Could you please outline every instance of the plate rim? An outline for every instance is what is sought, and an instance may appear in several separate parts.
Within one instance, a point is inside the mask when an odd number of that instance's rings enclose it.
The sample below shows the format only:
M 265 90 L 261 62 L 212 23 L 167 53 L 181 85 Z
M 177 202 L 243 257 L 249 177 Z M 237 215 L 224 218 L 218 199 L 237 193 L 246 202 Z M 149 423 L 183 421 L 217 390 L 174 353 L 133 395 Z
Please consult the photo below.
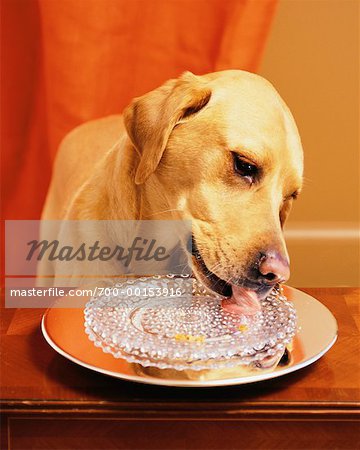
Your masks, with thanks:
M 148 376 L 130 375 L 112 371 L 86 363 L 71 355 L 57 345 L 49 335 L 46 329 L 45 321 L 48 310 L 43 315 L 41 322 L 41 331 L 47 343 L 59 354 L 74 363 L 93 371 L 118 379 L 140 383 L 160 386 L 175 387 L 216 387 L 238 385 L 249 384 L 279 377 L 296 371 L 304 368 L 314 363 L 330 350 L 337 340 L 338 336 L 338 327 L 337 320 L 329 309 L 321 302 L 307 293 L 292 287 L 286 285 L 286 289 L 297 291 L 315 301 L 325 308 L 332 317 L 336 326 L 335 334 L 333 338 L 325 348 L 315 355 L 296 365 L 275 370 L 272 372 L 242 377 L 236 377 L 224 379 L 200 380 L 171 380 Z

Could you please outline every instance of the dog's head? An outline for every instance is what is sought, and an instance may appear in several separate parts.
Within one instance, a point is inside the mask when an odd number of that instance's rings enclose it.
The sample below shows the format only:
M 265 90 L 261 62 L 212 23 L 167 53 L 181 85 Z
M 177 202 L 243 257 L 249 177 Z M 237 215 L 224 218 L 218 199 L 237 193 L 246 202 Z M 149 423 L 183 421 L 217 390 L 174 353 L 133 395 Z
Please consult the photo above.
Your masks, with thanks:
M 133 101 L 124 113 L 124 122 L 129 136 L 139 155 L 135 180 L 151 200 L 148 210 L 150 219 L 163 219 L 176 218 L 191 219 L 193 224 L 192 253 L 194 272 L 209 288 L 225 296 L 235 292 L 253 300 L 265 296 L 276 283 L 286 281 L 289 276 L 289 260 L 282 232 L 283 225 L 301 188 L 303 165 L 302 147 L 296 126 L 290 111 L 271 84 L 259 76 L 241 71 L 225 71 L 197 77 L 187 71 L 178 79 L 169 81 L 159 88 Z

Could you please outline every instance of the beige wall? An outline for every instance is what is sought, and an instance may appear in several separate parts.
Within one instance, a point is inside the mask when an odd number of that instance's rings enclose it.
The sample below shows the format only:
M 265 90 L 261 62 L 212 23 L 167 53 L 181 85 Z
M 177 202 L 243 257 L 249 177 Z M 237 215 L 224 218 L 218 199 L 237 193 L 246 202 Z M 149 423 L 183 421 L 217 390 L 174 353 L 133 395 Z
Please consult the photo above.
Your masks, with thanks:
M 305 172 L 303 193 L 295 205 L 289 225 L 288 244 L 292 261 L 292 273 L 291 284 L 301 286 L 359 285 L 359 248 L 358 235 L 359 211 L 359 4 L 358 0 L 280 0 L 274 23 L 265 52 L 260 73 L 273 83 L 292 110 L 301 134 L 305 153 Z

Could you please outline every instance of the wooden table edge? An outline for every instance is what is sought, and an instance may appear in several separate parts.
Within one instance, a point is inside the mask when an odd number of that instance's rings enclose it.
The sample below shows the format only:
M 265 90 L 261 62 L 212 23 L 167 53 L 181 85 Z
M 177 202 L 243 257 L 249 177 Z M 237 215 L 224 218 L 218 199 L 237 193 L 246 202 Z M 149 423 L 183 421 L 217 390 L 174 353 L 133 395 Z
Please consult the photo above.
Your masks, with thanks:
M 30 401 L 12 400 L 2 400 L 0 404 L 1 414 L 8 415 L 60 415 L 78 416 L 89 415 L 97 415 L 122 418 L 124 420 L 184 420 L 188 418 L 192 420 L 243 420 L 247 418 L 254 420 L 260 419 L 265 420 L 269 419 L 290 420 L 332 420 L 360 420 L 360 402 L 246 402 L 229 405 L 210 402 L 188 403 L 157 403 L 135 402 L 127 403 L 103 402 L 49 401 L 34 400 Z

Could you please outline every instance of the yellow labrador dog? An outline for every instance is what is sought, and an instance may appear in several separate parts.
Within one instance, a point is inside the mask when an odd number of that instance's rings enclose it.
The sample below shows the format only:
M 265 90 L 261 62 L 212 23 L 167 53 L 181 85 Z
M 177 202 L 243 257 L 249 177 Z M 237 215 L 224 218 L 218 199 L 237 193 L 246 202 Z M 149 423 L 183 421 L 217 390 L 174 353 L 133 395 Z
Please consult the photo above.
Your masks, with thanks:
M 42 218 L 47 219 L 99 220 L 140 219 L 186 219 L 192 221 L 192 259 L 195 275 L 210 289 L 226 297 L 224 304 L 230 311 L 251 313 L 259 309 L 259 301 L 276 284 L 286 281 L 289 276 L 289 260 L 283 236 L 282 228 L 302 184 L 303 160 L 302 146 L 294 120 L 289 110 L 272 85 L 260 76 L 239 70 L 230 70 L 200 76 L 196 76 L 189 72 L 134 100 L 125 110 L 122 116 L 113 116 L 87 123 L 77 128 L 65 138 L 58 153 L 51 185 Z

